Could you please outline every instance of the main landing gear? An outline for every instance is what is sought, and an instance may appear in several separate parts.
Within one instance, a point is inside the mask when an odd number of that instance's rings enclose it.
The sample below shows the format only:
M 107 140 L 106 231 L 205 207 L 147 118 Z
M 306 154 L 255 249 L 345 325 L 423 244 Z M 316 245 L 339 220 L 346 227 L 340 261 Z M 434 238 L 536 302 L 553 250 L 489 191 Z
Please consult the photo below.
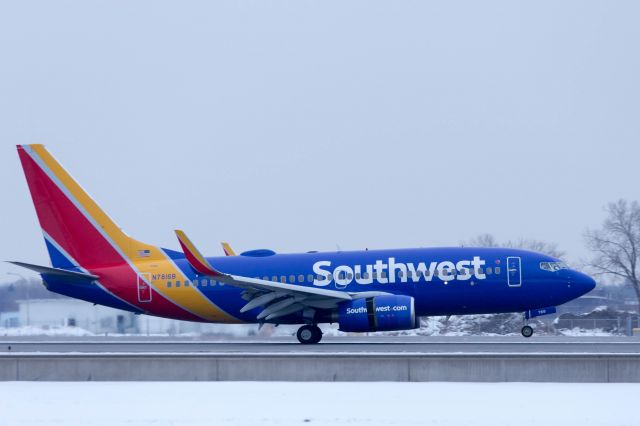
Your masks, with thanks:
M 305 344 L 316 344 L 321 340 L 322 336 L 322 332 L 320 328 L 316 325 L 304 325 L 299 328 L 297 332 L 297 337 L 300 343 Z

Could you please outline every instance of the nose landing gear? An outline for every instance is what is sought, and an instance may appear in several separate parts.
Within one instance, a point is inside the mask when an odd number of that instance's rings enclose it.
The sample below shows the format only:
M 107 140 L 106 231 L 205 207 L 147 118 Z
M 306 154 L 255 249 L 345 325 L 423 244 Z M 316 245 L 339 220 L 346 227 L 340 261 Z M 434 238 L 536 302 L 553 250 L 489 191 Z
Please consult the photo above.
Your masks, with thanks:
M 526 338 L 530 338 L 534 333 L 534 329 L 530 326 L 528 324 L 529 320 L 531 317 L 531 313 L 532 312 L 528 311 L 524 313 L 523 324 L 521 331 L 522 336 Z
M 297 337 L 300 343 L 305 344 L 316 344 L 321 340 L 322 336 L 322 332 L 320 328 L 316 325 L 304 325 L 299 328 L 297 332 Z
M 528 338 L 532 336 L 534 332 L 534 329 L 528 325 L 529 320 L 532 318 L 544 315 L 555 314 L 557 311 L 556 307 L 551 306 L 551 307 L 542 308 L 538 308 L 530 310 L 524 312 L 524 320 L 523 318 L 524 325 L 521 330 L 522 337 Z

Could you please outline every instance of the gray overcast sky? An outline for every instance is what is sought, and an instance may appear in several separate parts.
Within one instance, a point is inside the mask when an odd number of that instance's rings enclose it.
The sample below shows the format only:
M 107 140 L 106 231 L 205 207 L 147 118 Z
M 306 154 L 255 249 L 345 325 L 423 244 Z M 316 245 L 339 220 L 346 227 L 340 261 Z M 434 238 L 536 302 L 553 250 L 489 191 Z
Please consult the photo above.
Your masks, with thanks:
M 453 245 L 487 231 L 504 240 L 525 237 L 557 242 L 573 261 L 585 256 L 582 232 L 601 223 L 605 203 L 620 198 L 638 199 L 640 123 L 640 3 L 636 1 L 551 1 L 531 2 L 224 1 L 135 1 L 4 1 L 0 3 L 0 176 L 2 186 L 0 258 L 46 263 L 48 259 L 14 145 L 42 142 L 128 233 L 149 243 L 178 248 L 172 230 L 181 226 L 208 255 L 222 253 L 218 241 L 227 239 L 236 249 L 271 248 L 280 252 L 344 249 Z

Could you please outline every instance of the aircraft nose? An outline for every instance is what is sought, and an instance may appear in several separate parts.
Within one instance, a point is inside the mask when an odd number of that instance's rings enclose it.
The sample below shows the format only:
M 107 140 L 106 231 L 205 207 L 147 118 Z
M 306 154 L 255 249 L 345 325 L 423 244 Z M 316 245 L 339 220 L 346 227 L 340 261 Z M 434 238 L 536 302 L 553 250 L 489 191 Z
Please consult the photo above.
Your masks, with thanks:
M 586 294 L 592 290 L 596 287 L 596 282 L 593 278 L 586 274 L 574 270 L 572 275 L 571 273 L 570 283 L 575 289 L 579 291 L 580 295 Z

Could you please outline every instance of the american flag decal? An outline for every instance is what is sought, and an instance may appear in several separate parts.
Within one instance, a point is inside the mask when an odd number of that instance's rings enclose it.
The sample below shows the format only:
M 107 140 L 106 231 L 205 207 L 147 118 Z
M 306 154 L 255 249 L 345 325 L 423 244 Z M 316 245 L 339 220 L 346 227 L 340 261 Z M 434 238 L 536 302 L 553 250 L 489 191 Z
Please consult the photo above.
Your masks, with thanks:
M 151 251 L 149 250 L 138 250 L 138 255 L 141 257 L 149 257 L 151 253 Z

